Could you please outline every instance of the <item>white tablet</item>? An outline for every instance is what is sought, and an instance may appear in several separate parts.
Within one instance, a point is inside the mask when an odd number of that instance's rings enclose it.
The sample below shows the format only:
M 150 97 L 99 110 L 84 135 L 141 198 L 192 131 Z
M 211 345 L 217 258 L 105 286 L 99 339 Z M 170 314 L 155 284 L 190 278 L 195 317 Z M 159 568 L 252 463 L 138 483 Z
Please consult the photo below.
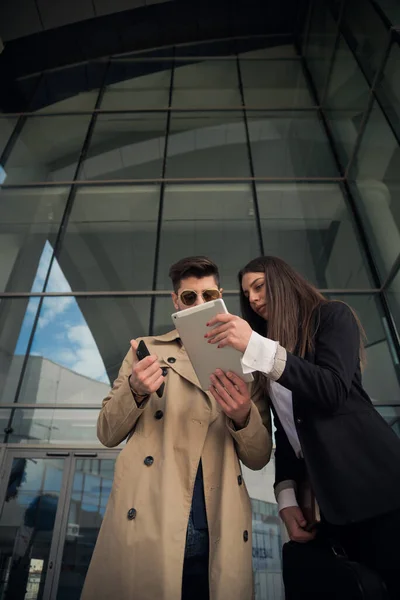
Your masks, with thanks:
M 202 304 L 172 314 L 172 320 L 178 332 L 203 390 L 207 391 L 210 386 L 210 376 L 218 368 L 225 372 L 233 372 L 247 382 L 254 381 L 251 374 L 244 375 L 241 364 L 242 353 L 231 347 L 218 348 L 216 344 L 209 344 L 204 336 L 209 329 L 206 324 L 215 316 L 222 313 L 229 313 L 222 298 Z

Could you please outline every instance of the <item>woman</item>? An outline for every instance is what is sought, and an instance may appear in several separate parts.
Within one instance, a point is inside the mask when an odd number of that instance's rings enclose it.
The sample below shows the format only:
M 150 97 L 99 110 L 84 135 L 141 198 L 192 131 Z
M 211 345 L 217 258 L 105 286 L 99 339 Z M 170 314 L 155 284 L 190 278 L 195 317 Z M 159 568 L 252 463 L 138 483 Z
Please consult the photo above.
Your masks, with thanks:
M 211 343 L 217 343 L 219 347 L 230 346 L 244 352 L 243 363 L 248 371 L 257 371 L 258 386 L 263 386 L 270 396 L 276 429 L 276 472 L 275 491 L 281 515 L 292 541 L 309 542 L 317 535 L 310 517 L 299 508 L 301 490 L 307 480 L 311 483 L 323 520 L 331 535 L 338 539 L 350 557 L 376 570 L 386 582 L 392 598 L 400 598 L 400 578 L 396 572 L 400 563 L 400 440 L 374 408 L 361 383 L 361 368 L 364 361 L 363 332 L 357 317 L 345 303 L 327 300 L 285 262 L 275 257 L 261 257 L 250 262 L 239 274 L 242 313 L 245 320 L 232 315 L 221 315 L 209 322 L 209 327 L 216 327 L 206 335 Z

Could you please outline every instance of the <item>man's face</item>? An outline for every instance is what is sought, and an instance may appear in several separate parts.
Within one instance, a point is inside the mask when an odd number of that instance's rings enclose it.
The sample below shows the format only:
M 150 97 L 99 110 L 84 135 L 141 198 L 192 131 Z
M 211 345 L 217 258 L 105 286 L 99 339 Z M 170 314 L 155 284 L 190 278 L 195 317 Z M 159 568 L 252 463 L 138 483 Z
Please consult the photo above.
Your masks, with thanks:
M 176 293 L 172 293 L 172 298 L 175 309 L 179 311 L 189 308 L 189 306 L 183 302 L 181 296 L 182 292 L 192 291 L 196 293 L 195 300 L 190 306 L 196 306 L 205 303 L 205 301 L 202 296 L 202 292 L 209 290 L 219 290 L 218 285 L 213 275 L 201 278 L 197 278 L 192 276 L 181 280 L 179 288 Z

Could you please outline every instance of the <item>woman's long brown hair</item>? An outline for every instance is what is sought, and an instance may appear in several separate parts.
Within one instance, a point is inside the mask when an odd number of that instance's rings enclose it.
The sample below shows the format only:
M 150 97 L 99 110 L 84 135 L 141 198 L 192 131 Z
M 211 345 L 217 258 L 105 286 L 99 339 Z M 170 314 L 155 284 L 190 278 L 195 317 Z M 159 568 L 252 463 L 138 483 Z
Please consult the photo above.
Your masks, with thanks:
M 256 332 L 280 343 L 285 348 L 290 352 L 302 357 L 313 348 L 313 339 L 318 325 L 319 313 L 316 309 L 328 301 L 313 285 L 308 282 L 282 259 L 271 256 L 262 256 L 251 261 L 239 272 L 240 296 L 240 302 L 243 317 Z M 268 318 L 267 322 L 253 311 L 247 298 L 242 289 L 242 278 L 247 273 L 263 273 L 265 277 Z M 361 367 L 365 362 L 365 352 L 364 347 L 365 333 L 357 316 L 351 308 L 357 322 L 360 332 L 360 357 Z

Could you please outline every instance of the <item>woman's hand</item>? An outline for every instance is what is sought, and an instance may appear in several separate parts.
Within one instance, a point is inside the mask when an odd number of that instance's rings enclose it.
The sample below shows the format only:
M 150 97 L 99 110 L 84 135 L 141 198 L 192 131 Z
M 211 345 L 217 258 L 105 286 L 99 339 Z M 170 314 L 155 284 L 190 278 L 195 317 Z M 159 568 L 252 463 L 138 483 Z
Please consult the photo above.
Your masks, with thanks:
M 291 506 L 281 510 L 280 515 L 285 524 L 290 539 L 296 542 L 305 543 L 314 539 L 316 535 L 316 530 L 306 531 L 307 522 L 300 507 L 296 506 Z
M 213 327 L 212 331 L 208 332 L 205 336 L 208 340 L 208 342 L 214 344 L 218 343 L 218 348 L 230 346 L 244 353 L 249 343 L 252 332 L 253 332 L 249 324 L 243 319 L 235 315 L 222 313 L 216 316 L 207 323 L 207 327 Z
M 247 384 L 238 376 L 232 373 L 225 374 L 222 370 L 217 369 L 215 373 L 210 377 L 211 383 L 210 391 L 213 396 L 223 411 L 234 423 L 237 429 L 243 429 L 247 423 L 251 408 L 251 400 Z

